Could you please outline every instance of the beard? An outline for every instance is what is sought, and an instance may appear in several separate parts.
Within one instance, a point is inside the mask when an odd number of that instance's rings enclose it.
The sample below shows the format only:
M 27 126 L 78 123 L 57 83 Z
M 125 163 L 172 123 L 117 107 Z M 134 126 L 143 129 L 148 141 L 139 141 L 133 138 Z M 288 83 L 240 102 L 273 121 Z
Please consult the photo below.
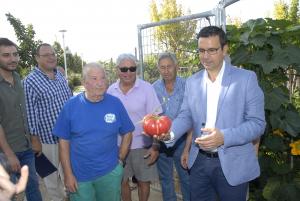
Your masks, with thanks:
M 0 62 L 0 68 L 6 71 L 12 72 L 16 70 L 17 66 L 17 62 L 13 62 L 8 64 L 4 64 Z

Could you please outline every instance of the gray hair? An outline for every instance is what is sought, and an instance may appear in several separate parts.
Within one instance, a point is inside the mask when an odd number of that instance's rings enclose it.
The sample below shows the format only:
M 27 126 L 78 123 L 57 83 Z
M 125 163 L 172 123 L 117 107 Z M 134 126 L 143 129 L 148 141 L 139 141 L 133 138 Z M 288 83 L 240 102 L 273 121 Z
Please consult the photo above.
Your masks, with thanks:
M 165 52 L 161 53 L 158 55 L 157 66 L 159 66 L 160 61 L 166 58 L 168 58 L 172 60 L 175 65 L 179 64 L 178 63 L 178 61 L 176 57 L 175 53 L 169 52 Z
M 89 63 L 83 66 L 82 75 L 82 79 L 85 80 L 87 75 L 88 71 L 93 68 L 102 70 L 106 78 L 106 75 L 105 70 L 103 66 L 104 65 L 94 62 L 90 62 L 92 63 Z
M 120 54 L 117 59 L 116 62 L 116 66 L 119 66 L 122 61 L 126 60 L 130 60 L 134 62 L 135 62 L 136 66 L 137 64 L 137 60 L 135 56 L 129 53 L 122 53 L 124 54 Z

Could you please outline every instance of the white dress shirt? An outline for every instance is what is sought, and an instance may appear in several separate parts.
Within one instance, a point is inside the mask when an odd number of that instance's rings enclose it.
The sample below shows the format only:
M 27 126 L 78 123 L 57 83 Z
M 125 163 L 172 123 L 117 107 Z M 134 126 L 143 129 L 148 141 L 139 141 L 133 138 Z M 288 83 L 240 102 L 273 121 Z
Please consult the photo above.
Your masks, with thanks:
M 204 72 L 204 79 L 206 83 L 207 95 L 207 100 L 206 98 L 207 103 L 206 114 L 206 119 L 205 128 L 215 128 L 215 126 L 217 115 L 218 106 L 219 98 L 222 86 L 222 80 L 224 72 L 225 67 L 225 63 L 223 60 L 222 68 L 221 68 L 219 73 L 216 78 L 216 80 L 212 82 L 209 78 L 207 71 Z M 215 149 L 210 150 L 214 152 L 218 151 L 217 150 L 216 147 Z

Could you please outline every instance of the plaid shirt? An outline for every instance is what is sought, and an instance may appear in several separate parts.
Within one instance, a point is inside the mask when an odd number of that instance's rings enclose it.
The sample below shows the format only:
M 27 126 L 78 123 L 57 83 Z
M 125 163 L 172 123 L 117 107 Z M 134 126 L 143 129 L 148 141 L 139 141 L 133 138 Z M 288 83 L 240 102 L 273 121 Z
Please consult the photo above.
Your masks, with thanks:
M 52 131 L 56 120 L 64 104 L 72 95 L 72 93 L 68 85 L 66 80 L 61 73 L 55 70 L 55 79 L 51 79 L 37 67 L 25 78 L 23 83 L 25 92 L 26 104 L 30 134 L 39 136 L 42 143 L 47 144 L 55 144 L 58 142 L 58 138 L 52 135 Z

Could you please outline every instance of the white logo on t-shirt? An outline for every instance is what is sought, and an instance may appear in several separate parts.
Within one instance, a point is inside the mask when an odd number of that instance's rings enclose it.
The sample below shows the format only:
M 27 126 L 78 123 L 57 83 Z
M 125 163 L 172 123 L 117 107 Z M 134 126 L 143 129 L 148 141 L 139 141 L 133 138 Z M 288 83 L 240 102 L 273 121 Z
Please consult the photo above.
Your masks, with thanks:
M 104 118 L 105 122 L 108 123 L 112 123 L 116 121 L 116 117 L 115 114 L 109 113 L 105 115 Z

